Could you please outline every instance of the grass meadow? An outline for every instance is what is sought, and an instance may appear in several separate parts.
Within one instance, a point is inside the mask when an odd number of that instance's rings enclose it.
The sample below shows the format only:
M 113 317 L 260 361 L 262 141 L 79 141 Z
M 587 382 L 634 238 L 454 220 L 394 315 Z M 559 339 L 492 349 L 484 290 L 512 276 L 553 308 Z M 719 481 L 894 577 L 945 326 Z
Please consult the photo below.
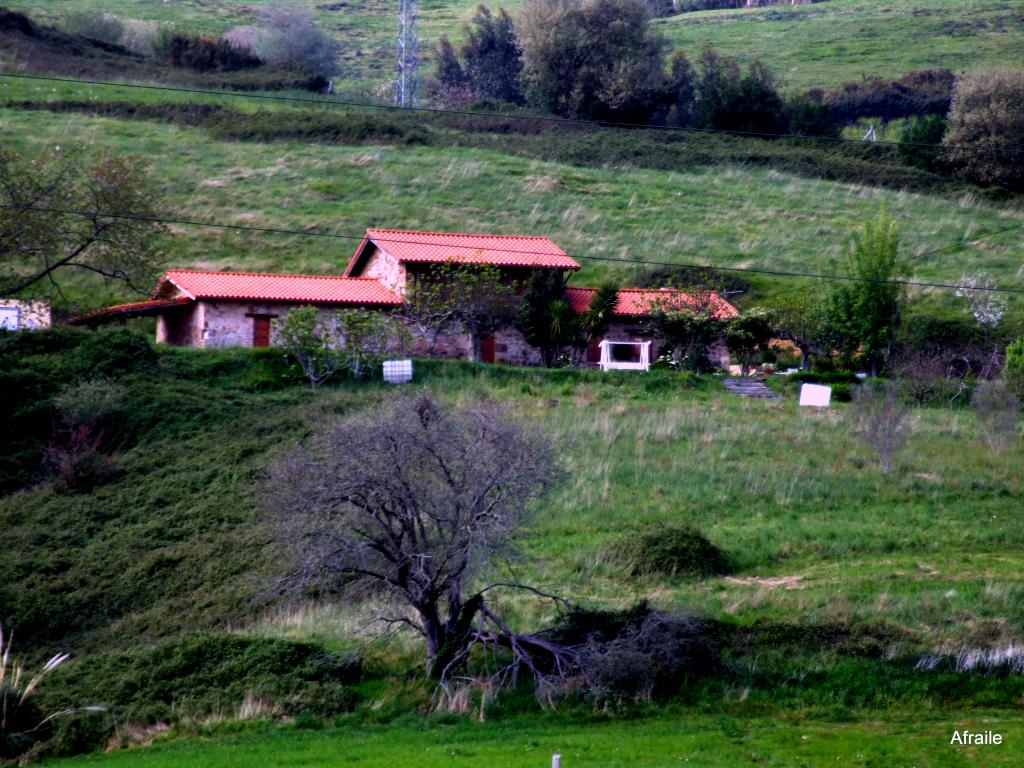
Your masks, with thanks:
M 687 13 L 656 21 L 657 25 L 673 45 L 694 52 L 705 43 L 745 61 L 757 56 L 768 64 L 786 88 L 826 87 L 872 75 L 896 77 L 914 69 L 947 67 L 955 70 L 1010 62 L 1024 44 L 1024 18 L 1017 4 L 1008 0 L 828 0 L 817 4 Z M 357 3 L 336 3 L 305 0 L 323 26 L 343 42 L 339 76 L 342 88 L 366 94 L 386 95 L 393 75 L 393 41 L 397 26 L 394 7 L 379 0 L 361 0 Z M 144 0 L 108 0 L 102 8 L 125 18 L 147 19 L 217 34 L 234 25 L 254 23 L 256 12 L 269 0 L 255 0 L 242 4 L 211 3 L 200 0 L 177 0 L 171 5 Z M 460 40 L 462 25 L 471 17 L 478 3 L 465 0 L 424 0 L 421 4 L 421 43 L 426 54 L 443 33 Z M 97 7 L 91 0 L 7 0 L 6 5 L 57 23 L 70 12 Z M 522 0 L 507 0 L 494 4 L 515 12 Z
M 975 712 L 955 719 L 922 717 L 860 723 L 836 723 L 680 714 L 628 721 L 594 719 L 568 723 L 552 717 L 478 724 L 435 723 L 331 728 L 316 732 L 287 729 L 208 740 L 182 741 L 147 749 L 47 763 L 54 766 L 97 766 L 145 768 L 223 768 L 240 765 L 257 765 L 278 768 L 326 767 L 358 765 L 367 768 L 389 768 L 393 766 L 491 768 L 498 766 L 545 768 L 556 751 L 567 768 L 664 768 L 690 765 L 705 768 L 818 768 L 825 765 L 857 767 L 911 765 L 921 768 L 961 768 L 965 766 L 1016 766 L 1024 757 L 1020 736 L 1024 731 L 1024 718 L 1016 714 L 1005 718 Z M 976 729 L 998 728 L 1007 740 L 1001 747 L 957 747 L 948 745 L 952 731 L 967 725 Z

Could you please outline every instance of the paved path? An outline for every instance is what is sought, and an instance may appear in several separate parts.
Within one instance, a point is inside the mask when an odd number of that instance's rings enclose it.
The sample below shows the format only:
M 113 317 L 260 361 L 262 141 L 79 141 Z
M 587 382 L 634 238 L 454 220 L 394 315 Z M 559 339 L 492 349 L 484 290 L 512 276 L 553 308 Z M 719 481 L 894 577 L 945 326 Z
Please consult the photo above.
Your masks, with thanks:
M 781 396 L 766 386 L 762 381 L 751 378 L 727 378 L 723 380 L 723 385 L 731 392 L 741 396 L 758 399 L 773 400 L 782 400 Z

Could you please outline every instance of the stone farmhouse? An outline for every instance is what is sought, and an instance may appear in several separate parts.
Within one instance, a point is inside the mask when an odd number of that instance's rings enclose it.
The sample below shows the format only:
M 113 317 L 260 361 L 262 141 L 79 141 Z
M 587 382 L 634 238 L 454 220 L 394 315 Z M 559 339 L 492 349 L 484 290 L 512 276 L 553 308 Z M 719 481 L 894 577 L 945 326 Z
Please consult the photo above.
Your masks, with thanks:
M 272 345 L 272 322 L 299 306 L 317 306 L 327 313 L 352 307 L 391 312 L 399 308 L 411 285 L 429 275 L 431 268 L 441 263 L 484 264 L 498 268 L 504 280 L 521 289 L 535 269 L 554 270 L 572 274 L 581 266 L 547 237 L 448 233 L 369 229 L 341 276 L 245 273 L 171 269 L 162 276 L 149 300 L 111 307 L 73 319 L 72 323 L 90 325 L 142 316 L 157 316 L 157 342 L 178 346 L 211 347 Z M 618 302 L 603 339 L 595 339 L 586 351 L 586 362 L 596 365 L 601 361 L 602 341 L 623 346 L 619 356 L 636 355 L 637 345 L 649 340 L 643 321 L 657 303 L 693 307 L 698 300 L 694 293 L 672 289 L 626 289 L 619 290 Z M 443 333 L 430 342 L 416 337 L 414 354 L 459 358 L 471 358 L 477 349 L 481 362 L 531 365 L 540 362 L 540 354 L 513 328 L 507 328 L 476 341 L 458 330 Z M 576 312 L 584 312 L 598 289 L 568 286 L 565 297 Z M 736 308 L 716 294 L 706 292 L 699 298 L 719 317 L 736 316 Z

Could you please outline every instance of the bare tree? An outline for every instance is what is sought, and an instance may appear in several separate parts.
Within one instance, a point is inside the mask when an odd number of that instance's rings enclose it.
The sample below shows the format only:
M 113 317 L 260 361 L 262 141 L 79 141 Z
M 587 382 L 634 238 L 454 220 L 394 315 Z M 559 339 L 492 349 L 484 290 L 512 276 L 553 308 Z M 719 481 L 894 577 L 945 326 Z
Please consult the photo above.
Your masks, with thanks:
M 908 410 L 900 398 L 899 387 L 895 382 L 887 382 L 881 385 L 864 384 L 854 393 L 852 411 L 855 432 L 866 443 L 878 453 L 881 464 L 882 471 L 887 474 L 891 471 L 894 459 L 909 439 L 911 428 Z
M 136 159 L 128 157 L 85 158 L 79 149 L 58 147 L 38 157 L 28 158 L 0 145 L 0 295 L 12 295 L 45 281 L 58 288 L 58 276 L 76 269 L 119 280 L 138 290 L 148 289 L 155 266 L 154 236 L 162 230 L 154 220 L 159 198 L 150 178 Z
M 512 661 L 495 675 L 506 679 L 524 665 L 539 679 L 569 672 L 573 651 L 539 635 L 516 634 L 488 603 L 489 592 L 500 586 L 538 591 L 514 581 L 486 584 L 481 580 L 495 559 L 510 554 L 514 537 L 529 518 L 536 502 L 559 477 L 550 442 L 491 404 L 449 409 L 428 395 L 407 395 L 387 405 L 327 428 L 305 444 L 281 457 L 270 470 L 271 529 L 277 541 L 291 554 L 294 567 L 288 582 L 301 589 L 317 588 L 332 593 L 361 585 L 381 592 L 397 610 L 385 619 L 389 624 L 408 626 L 424 638 L 428 676 L 445 685 L 479 643 L 509 650 Z
M 1017 396 L 1003 382 L 987 381 L 978 384 L 971 398 L 971 404 L 977 417 L 983 442 L 993 453 L 998 454 L 1019 438 L 1019 423 L 1021 403 Z

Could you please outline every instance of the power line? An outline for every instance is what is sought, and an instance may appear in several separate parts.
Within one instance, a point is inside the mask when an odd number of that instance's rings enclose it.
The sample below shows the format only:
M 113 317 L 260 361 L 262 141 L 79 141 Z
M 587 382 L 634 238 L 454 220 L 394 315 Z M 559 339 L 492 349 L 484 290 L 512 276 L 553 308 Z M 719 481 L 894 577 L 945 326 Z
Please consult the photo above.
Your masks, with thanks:
M 965 240 L 942 247 L 930 250 L 917 254 L 916 258 L 920 258 L 958 249 L 967 244 L 972 244 L 992 237 L 1004 233 L 1024 229 L 1024 224 L 1016 224 L 980 235 L 970 240 Z
M 847 143 L 862 145 L 905 146 L 939 149 L 952 149 L 973 152 L 1024 154 L 1024 148 L 956 145 L 886 140 L 867 141 L 857 138 L 806 135 L 662 125 L 561 117 L 548 115 L 524 115 L 493 112 L 417 106 L 413 107 L 332 99 L 234 92 L 160 85 L 66 78 L 35 75 L 0 73 L 0 78 L 7 78 L 137 89 L 196 94 L 221 97 L 288 102 L 309 103 L 317 105 L 446 115 L 469 116 L 603 127 L 736 136 L 754 138 Z
M 587 255 L 576 256 L 582 260 L 619 263 L 632 266 L 638 265 L 711 270 L 729 272 L 759 274 L 781 277 L 797 277 L 801 278 L 949 289 L 983 291 L 991 293 L 1024 293 L 1024 289 L 973 286 L 957 284 L 897 279 L 882 280 L 846 275 L 837 275 L 744 267 L 734 267 L 703 264 L 628 259 Z M 266 227 L 132 214 L 116 214 L 97 211 L 0 204 L 1 209 L 30 211 L 96 218 L 108 218 L 167 224 L 194 226 L 292 236 L 313 237 L 363 241 L 367 236 L 341 233 L 298 230 L 274 227 Z M 523 255 L 551 256 L 551 252 L 504 248 L 489 248 L 486 250 Z M 382 237 L 374 237 L 375 242 L 416 245 L 423 245 L 422 241 Z M 976 241 L 964 241 L 957 246 Z M 1024 228 L 1023 223 L 1015 228 Z

